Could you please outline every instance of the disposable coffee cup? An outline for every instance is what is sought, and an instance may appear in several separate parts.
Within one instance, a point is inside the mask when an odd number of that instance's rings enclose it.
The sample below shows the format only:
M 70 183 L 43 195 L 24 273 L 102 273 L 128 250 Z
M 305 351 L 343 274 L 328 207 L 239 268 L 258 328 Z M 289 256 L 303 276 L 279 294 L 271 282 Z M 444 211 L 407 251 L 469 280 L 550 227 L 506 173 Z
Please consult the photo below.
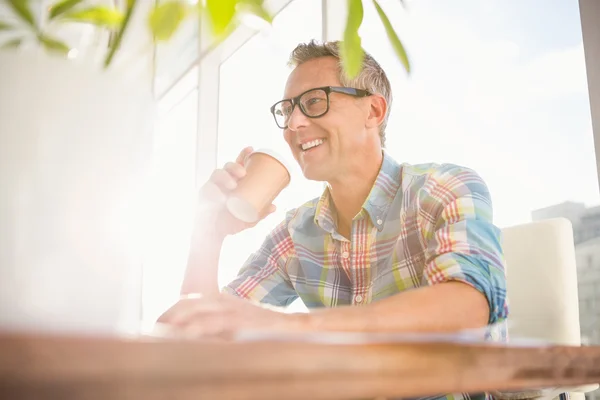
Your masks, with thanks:
M 232 192 L 227 200 L 226 205 L 230 213 L 241 221 L 252 223 L 256 222 L 260 219 L 260 215 L 268 208 L 283 189 L 289 185 L 291 177 L 289 168 L 285 160 L 277 153 L 269 149 L 260 149 L 253 152 L 246 157 L 244 164 L 247 174 L 238 182 L 238 186 Z

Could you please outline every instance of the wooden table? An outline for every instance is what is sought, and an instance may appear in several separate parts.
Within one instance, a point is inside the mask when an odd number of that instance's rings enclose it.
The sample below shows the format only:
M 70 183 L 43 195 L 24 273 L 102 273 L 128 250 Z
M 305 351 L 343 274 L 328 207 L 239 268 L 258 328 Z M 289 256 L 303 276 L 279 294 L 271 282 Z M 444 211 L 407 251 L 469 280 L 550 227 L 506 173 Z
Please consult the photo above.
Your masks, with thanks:
M 155 340 L 126 340 L 105 338 L 11 335 L 0 335 L 0 399 L 118 400 L 123 399 L 345 399 L 387 397 L 412 397 L 442 393 L 487 391 L 494 389 L 514 389 L 563 385 L 570 386 L 600 382 L 600 347 L 510 347 L 440 343 L 354 344 L 350 345 L 278 342 L 214 343 Z

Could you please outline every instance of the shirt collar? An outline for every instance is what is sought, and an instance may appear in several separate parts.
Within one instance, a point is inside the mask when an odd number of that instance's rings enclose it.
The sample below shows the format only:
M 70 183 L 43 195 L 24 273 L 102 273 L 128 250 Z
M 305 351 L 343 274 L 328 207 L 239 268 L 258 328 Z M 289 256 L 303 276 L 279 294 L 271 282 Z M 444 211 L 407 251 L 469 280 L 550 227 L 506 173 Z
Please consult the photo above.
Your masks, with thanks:
M 384 227 L 388 212 L 401 184 L 401 165 L 396 162 L 386 151 L 383 151 L 383 161 L 379 172 L 371 190 L 367 198 L 363 204 L 362 208 L 367 214 L 376 228 L 381 231 Z M 332 233 L 335 228 L 335 209 L 330 195 L 329 188 L 326 188 L 319 200 L 316 207 L 314 222 L 327 232 Z
M 329 187 L 326 187 L 317 204 L 315 211 L 315 215 L 314 220 L 315 224 L 323 229 L 329 233 L 333 233 L 335 229 L 335 211 L 332 205 L 332 200 L 331 202 Z

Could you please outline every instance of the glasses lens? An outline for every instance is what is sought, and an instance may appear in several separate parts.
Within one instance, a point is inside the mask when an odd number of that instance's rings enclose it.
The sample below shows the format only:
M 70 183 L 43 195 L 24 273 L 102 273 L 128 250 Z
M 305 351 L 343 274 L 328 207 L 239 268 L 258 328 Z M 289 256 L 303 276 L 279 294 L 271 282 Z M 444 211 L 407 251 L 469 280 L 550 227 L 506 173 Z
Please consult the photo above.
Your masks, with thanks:
M 293 106 L 291 101 L 285 100 L 276 104 L 273 109 L 273 113 L 277 124 L 282 129 L 286 127 L 290 116 L 291 115 Z
M 317 117 L 322 115 L 326 113 L 328 108 L 327 94 L 324 90 L 320 89 L 316 89 L 308 92 L 303 95 L 300 99 L 300 104 L 303 110 L 308 116 L 313 117 Z

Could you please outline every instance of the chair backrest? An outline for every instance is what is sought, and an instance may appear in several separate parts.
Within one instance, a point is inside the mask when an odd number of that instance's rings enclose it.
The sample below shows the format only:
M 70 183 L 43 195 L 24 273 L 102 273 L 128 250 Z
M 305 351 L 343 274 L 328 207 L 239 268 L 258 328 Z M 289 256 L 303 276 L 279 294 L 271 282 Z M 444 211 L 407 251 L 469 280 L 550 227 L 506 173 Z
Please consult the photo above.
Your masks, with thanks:
M 503 248 L 505 253 L 507 269 L 507 292 L 509 304 L 509 336 L 513 337 L 541 339 L 556 344 L 581 345 L 576 262 L 572 226 L 569 220 L 562 218 L 555 218 L 511 227 L 503 229 Z

